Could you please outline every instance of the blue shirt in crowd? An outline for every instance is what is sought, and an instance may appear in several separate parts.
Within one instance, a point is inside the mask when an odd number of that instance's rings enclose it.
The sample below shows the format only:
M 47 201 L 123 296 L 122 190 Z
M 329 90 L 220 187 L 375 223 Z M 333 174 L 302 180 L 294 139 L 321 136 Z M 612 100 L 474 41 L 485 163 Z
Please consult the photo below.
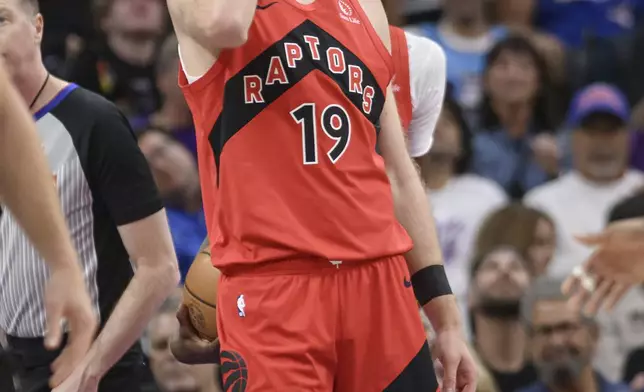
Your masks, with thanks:
M 607 380 L 602 376 L 598 373 L 595 373 L 595 376 L 598 387 L 598 392 L 630 392 L 631 390 L 628 386 L 621 383 L 613 383 Z M 516 392 L 551 392 L 549 388 L 545 384 L 538 382 L 530 386 L 519 390 Z
M 195 256 L 196 256 L 203 242 L 207 235 L 207 227 L 203 210 L 193 213 L 189 213 L 182 210 L 167 207 L 166 212 L 171 233 L 181 274 L 181 281 L 183 282 Z
M 488 131 L 483 129 L 473 136 L 473 151 L 471 171 L 496 182 L 513 198 L 521 198 L 524 193 L 537 186 L 542 184 L 550 179 L 549 175 L 541 168 L 533 158 L 532 148 L 530 144 L 532 136 L 529 134 L 522 138 L 511 138 L 503 129 Z
M 538 7 L 536 11 L 537 25 L 547 32 L 556 36 L 569 47 L 581 47 L 585 36 L 591 36 L 607 38 L 629 31 L 633 28 L 638 14 L 642 12 L 642 0 L 570 0 L 566 1 L 556 0 L 538 0 Z
M 470 117 L 471 112 L 477 110 L 482 98 L 482 76 L 485 66 L 485 57 L 493 45 L 508 34 L 507 28 L 502 26 L 492 27 L 487 38 L 481 38 L 480 45 L 475 45 L 476 41 L 472 40 L 472 47 L 467 48 L 463 45 L 457 45 L 455 40 L 445 36 L 436 24 L 425 24 L 420 26 L 421 33 L 439 44 L 445 53 L 447 61 L 447 80 L 453 88 L 453 97 L 464 109 L 469 119 L 473 125 L 476 119 Z

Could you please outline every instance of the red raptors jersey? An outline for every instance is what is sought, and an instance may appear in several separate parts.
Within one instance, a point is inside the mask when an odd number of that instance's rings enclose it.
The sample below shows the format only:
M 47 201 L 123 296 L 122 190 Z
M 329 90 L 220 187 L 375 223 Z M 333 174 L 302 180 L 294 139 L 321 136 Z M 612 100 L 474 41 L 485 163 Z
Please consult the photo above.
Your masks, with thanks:
M 356 0 L 318 0 L 310 5 L 301 5 L 295 0 L 265 0 L 258 5 L 246 44 L 238 48 L 222 51 L 217 62 L 202 78 L 189 85 L 181 71 L 180 82 L 193 115 L 197 131 L 199 164 L 204 204 L 214 264 L 220 268 L 242 263 L 254 263 L 297 257 L 318 257 L 325 260 L 362 260 L 403 253 L 411 249 L 410 239 L 395 218 L 391 192 L 383 160 L 377 152 L 377 123 L 385 101 L 386 89 L 393 73 L 391 57 Z
M 409 55 L 405 33 L 403 29 L 394 26 L 390 26 L 390 31 L 394 69 L 395 75 L 393 81 L 393 87 L 396 99 L 399 115 L 401 119 L 403 129 L 407 133 L 412 117 L 412 109 L 411 86 L 410 76 Z

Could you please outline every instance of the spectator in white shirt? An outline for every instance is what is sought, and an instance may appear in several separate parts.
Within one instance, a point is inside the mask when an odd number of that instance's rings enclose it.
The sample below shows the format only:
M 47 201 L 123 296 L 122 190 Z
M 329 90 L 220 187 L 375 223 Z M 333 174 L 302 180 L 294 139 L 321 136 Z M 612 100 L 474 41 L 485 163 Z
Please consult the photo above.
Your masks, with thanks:
M 600 232 L 604 226 L 607 213 L 614 204 L 633 193 L 644 185 L 644 174 L 628 169 L 629 153 L 629 135 L 627 128 L 630 112 L 629 105 L 621 91 L 610 85 L 598 83 L 584 88 L 574 97 L 569 112 L 568 122 L 573 131 L 572 142 L 573 170 L 553 181 L 535 188 L 524 197 L 525 203 L 546 212 L 555 223 L 558 238 L 555 257 L 549 268 L 549 273 L 559 277 L 569 274 L 575 266 L 585 261 L 593 250 L 578 242 L 574 236 L 580 234 Z
M 460 302 L 461 309 L 465 309 L 467 289 L 469 282 L 469 261 L 472 257 L 472 248 L 480 224 L 487 215 L 507 202 L 507 198 L 501 187 L 491 180 L 465 172 L 471 155 L 471 136 L 460 108 L 451 98 L 447 98 L 437 124 L 432 150 L 420 159 L 421 173 L 427 187 L 428 197 L 432 205 L 445 265 L 452 289 Z

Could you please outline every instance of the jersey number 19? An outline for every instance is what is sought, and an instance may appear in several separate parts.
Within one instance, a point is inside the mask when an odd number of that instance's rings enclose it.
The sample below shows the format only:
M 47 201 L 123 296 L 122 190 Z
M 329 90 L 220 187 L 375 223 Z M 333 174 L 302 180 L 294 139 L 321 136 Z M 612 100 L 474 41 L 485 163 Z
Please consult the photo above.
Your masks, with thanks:
M 349 116 L 345 109 L 338 105 L 333 104 L 326 107 L 319 114 L 315 103 L 305 103 L 290 112 L 294 120 L 301 126 L 302 132 L 303 164 L 308 165 L 318 164 L 317 121 L 317 116 L 320 116 L 320 123 L 323 131 L 329 138 L 335 140 L 335 145 L 326 153 L 332 163 L 336 163 L 342 156 L 346 150 L 350 142 L 351 134 L 351 124 Z

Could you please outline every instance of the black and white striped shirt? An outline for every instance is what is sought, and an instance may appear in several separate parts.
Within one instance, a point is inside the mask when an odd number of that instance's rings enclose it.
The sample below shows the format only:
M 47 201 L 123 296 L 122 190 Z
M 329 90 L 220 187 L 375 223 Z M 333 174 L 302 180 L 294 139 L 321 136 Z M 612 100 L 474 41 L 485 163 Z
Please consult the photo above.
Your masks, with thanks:
M 114 105 L 100 96 L 71 84 L 64 89 L 46 106 L 35 115 L 38 130 L 46 152 L 70 232 L 81 263 L 87 285 L 96 310 L 104 324 L 133 275 L 132 265 L 116 227 L 140 220 L 161 210 L 162 205 L 149 169 L 127 121 Z M 48 274 L 46 265 L 19 226 L 9 210 L 5 210 L 0 219 L 0 328 L 9 335 L 22 338 L 41 337 L 45 334 L 44 290 Z

